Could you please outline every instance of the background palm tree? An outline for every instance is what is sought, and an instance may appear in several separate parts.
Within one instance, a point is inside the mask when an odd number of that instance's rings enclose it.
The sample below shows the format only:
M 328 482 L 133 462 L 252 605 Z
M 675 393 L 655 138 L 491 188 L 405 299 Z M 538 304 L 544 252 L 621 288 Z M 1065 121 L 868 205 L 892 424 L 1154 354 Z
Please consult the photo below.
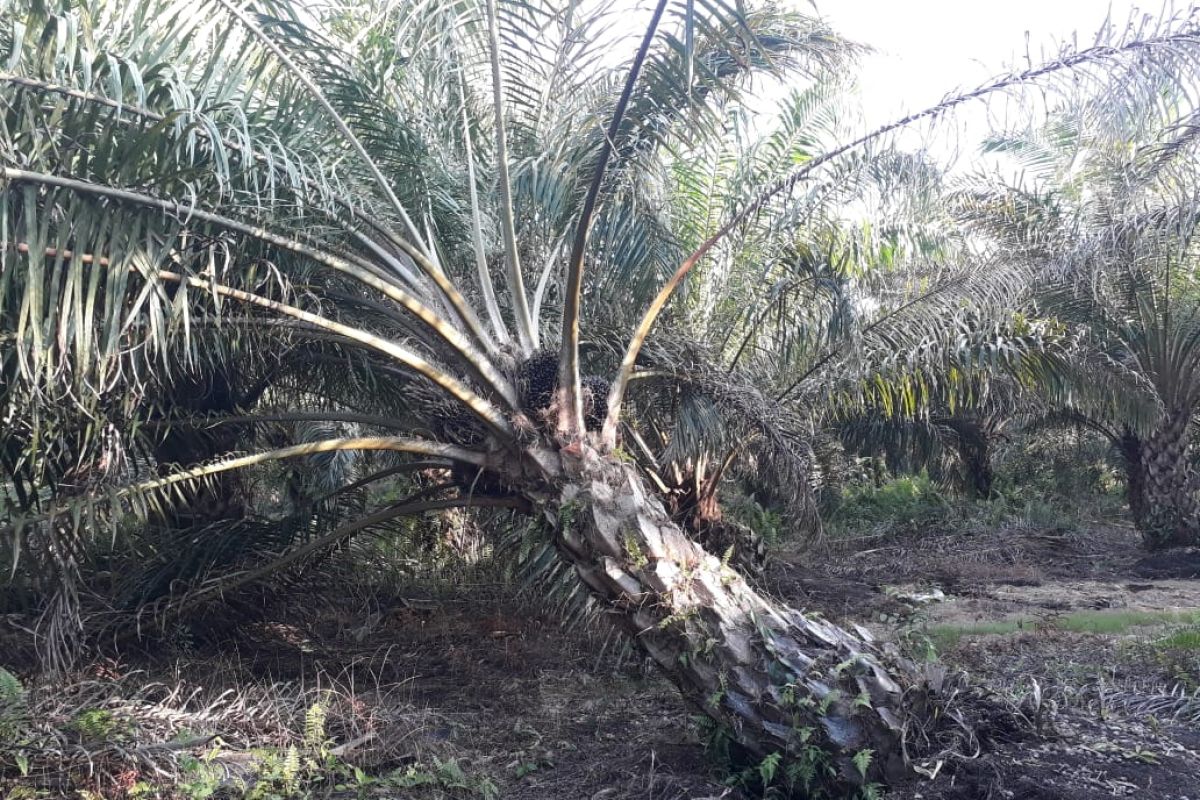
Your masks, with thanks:
M 993 138 L 988 149 L 1014 157 L 1025 170 L 1018 183 L 993 179 L 963 196 L 964 216 L 1014 259 L 1028 264 L 1036 278 L 1032 285 L 1036 312 L 1062 325 L 1073 352 L 1054 396 L 1070 410 L 1069 417 L 1103 433 L 1121 454 L 1126 467 L 1130 510 L 1149 548 L 1196 544 L 1200 531 L 1195 479 L 1190 457 L 1190 424 L 1200 398 L 1200 294 L 1195 283 L 1197 189 L 1194 107 L 1184 88 L 1195 76 L 1187 75 L 1180 84 L 1152 83 L 1117 100 L 1109 94 L 1076 96 L 1056 111 L 1046 125 Z
M 735 561 L 750 566 L 763 549 L 752 534 L 722 513 L 719 498 L 723 479 L 773 475 L 770 492 L 795 532 L 818 537 L 821 529 L 812 490 L 823 478 L 814 468 L 811 442 L 846 419 L 873 415 L 885 427 L 901 417 L 924 420 L 935 411 L 948 418 L 956 405 L 985 403 L 984 371 L 999 371 L 1024 381 L 1045 367 L 1044 332 L 1013 318 L 1008 289 L 1016 279 L 1012 267 L 996 264 L 986 270 L 968 250 L 946 211 L 941 172 L 924 157 L 881 147 L 840 163 L 833 179 L 798 195 L 788 205 L 732 230 L 681 288 L 682 299 L 669 314 L 670 325 L 642 350 L 630 397 L 636 411 L 628 416 L 631 448 L 684 526 L 719 555 L 731 548 Z M 758 187 L 786 175 L 789 165 L 808 160 L 847 136 L 852 123 L 836 83 L 827 81 L 787 99 L 773 127 L 735 121 L 726 136 L 708 141 L 708 150 L 671 163 L 677 187 L 670 215 L 679 220 L 680 238 L 696 246 L 753 199 Z M 620 351 L 620 331 L 605 339 L 609 350 Z

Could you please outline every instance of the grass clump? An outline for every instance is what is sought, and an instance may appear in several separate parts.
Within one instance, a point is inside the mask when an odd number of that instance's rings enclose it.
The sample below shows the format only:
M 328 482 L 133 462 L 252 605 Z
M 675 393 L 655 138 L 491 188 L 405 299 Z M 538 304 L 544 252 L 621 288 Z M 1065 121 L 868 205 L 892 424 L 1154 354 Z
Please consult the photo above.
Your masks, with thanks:
M 1131 656 L 1142 664 L 1152 666 L 1160 677 L 1168 683 L 1184 691 L 1193 693 L 1200 692 L 1200 622 L 1194 620 L 1189 624 L 1172 629 L 1161 636 L 1139 645 Z
M 845 488 L 837 505 L 828 515 L 827 529 L 836 537 L 851 539 L 856 537 L 879 538 L 892 534 L 950 530 L 967 533 L 1015 526 L 1026 526 L 1061 529 L 1077 527 L 1083 516 L 1079 509 L 1059 498 L 1013 488 L 990 499 L 973 499 L 953 494 L 923 473 L 893 477 L 881 483 L 857 483 Z
M 1157 641 L 1155 645 L 1162 649 L 1192 651 L 1200 652 L 1200 626 L 1182 628 Z
M 1052 620 L 1053 627 L 1073 632 L 1114 635 L 1124 633 L 1131 628 L 1178 624 L 1188 625 L 1200 623 L 1200 611 L 1159 611 L 1115 610 L 1113 611 L 1080 611 Z

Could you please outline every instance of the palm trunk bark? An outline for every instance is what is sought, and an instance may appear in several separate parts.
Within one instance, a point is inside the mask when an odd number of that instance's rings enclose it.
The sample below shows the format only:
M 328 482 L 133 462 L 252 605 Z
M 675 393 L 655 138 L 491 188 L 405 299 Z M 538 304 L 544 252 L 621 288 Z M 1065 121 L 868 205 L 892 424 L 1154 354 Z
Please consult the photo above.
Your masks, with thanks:
M 1196 498 L 1196 479 L 1189 460 L 1188 429 L 1191 415 L 1185 410 L 1176 410 L 1168 415 L 1164 425 L 1142 443 L 1141 461 L 1144 484 L 1144 499 L 1139 527 L 1149 550 L 1200 544 L 1200 518 Z
M 972 498 L 979 500 L 990 500 L 996 497 L 994 486 L 994 473 L 991 463 L 990 448 L 986 440 L 978 447 L 974 447 L 964 454 L 966 463 L 969 485 Z
M 248 502 L 242 477 L 237 471 L 218 475 L 201 485 L 185 490 L 185 500 L 167 511 L 162 522 L 167 528 L 181 530 L 220 521 L 236 520 L 245 517 L 248 511 Z M 189 468 L 205 463 L 222 454 L 237 450 L 244 442 L 246 427 L 238 425 L 225 425 L 213 428 L 196 425 L 169 427 L 152 447 L 161 474 L 168 474 L 180 468 Z M 162 403 L 165 410 L 172 414 L 203 416 L 229 415 L 253 405 L 254 399 L 240 396 L 230 375 L 224 370 L 216 369 L 203 376 L 179 375 L 167 389 Z M 252 391 L 261 393 L 261 388 Z
M 1126 480 L 1126 496 L 1131 516 L 1138 530 L 1144 530 L 1147 520 L 1147 511 L 1145 469 L 1143 461 L 1143 441 L 1137 434 L 1126 428 L 1115 442 L 1116 447 L 1122 458 Z
M 981 420 L 971 417 L 951 418 L 946 424 L 956 433 L 959 456 L 964 466 L 966 490 L 973 499 L 984 500 L 994 499 L 996 495 L 994 487 L 994 471 L 992 465 L 992 437 L 994 433 L 993 427 Z
M 930 699 L 914 665 L 885 658 L 862 629 L 855 633 L 761 597 L 738 573 L 689 539 L 631 465 L 602 457 L 585 447 L 582 459 L 564 458 L 561 472 L 554 480 L 560 492 L 557 521 L 559 550 L 623 628 L 666 673 L 691 705 L 717 722 L 744 752 L 757 759 L 781 753 L 780 775 L 790 775 L 802 792 L 807 785 L 860 785 L 867 782 L 895 780 L 907 771 L 901 733 Z

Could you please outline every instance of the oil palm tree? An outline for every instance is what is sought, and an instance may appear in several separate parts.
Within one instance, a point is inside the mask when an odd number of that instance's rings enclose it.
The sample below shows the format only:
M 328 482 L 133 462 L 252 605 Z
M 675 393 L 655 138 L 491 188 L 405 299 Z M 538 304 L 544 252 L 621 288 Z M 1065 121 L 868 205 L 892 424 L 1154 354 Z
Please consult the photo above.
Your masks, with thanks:
M 14 5 L 5 10 L 0 226 L 5 353 L 4 414 L 58 402 L 89 421 L 78 438 L 90 452 L 117 451 L 136 431 L 141 396 L 154 375 L 203 358 L 215 343 L 232 340 L 263 358 L 295 346 L 288 386 L 313 404 L 269 416 L 356 426 L 346 435 L 224 458 L 196 468 L 136 481 L 137 459 L 110 468 L 79 501 L 8 518 L 12 555 L 43 559 L 65 576 L 78 566 L 81 540 L 118 511 L 139 513 L 217 475 L 279 460 L 347 450 L 386 452 L 414 462 L 433 460 L 490 491 L 404 501 L 351 520 L 212 591 L 259 576 L 384 519 L 455 506 L 525 505 L 553 525 L 557 553 L 695 707 L 712 717 L 747 754 L 786 761 L 782 774 L 797 787 L 882 780 L 904 773 L 916 723 L 937 718 L 937 686 L 852 631 L 769 600 L 688 537 L 617 447 L 625 393 L 653 324 L 687 274 L 747 219 L 786 213 L 795 188 L 833 160 L 915 119 L 932 118 L 971 98 L 1105 60 L 1176 70 L 1197 44 L 1191 30 L 1170 28 L 1060 58 L 1053 65 L 1006 78 L 809 159 L 766 187 L 681 260 L 637 317 L 606 392 L 585 385 L 580 343 L 587 279 L 634 253 L 663 265 L 678 252 L 647 209 L 637 170 L 720 118 L 718 102 L 757 69 L 834 64 L 843 47 L 823 25 L 802 15 L 733 8 L 718 0 L 656 5 L 632 61 L 605 63 L 614 43 L 597 32 L 611 8 L 571 3 L 434 2 L 324 11 L 285 3 L 96 2 Z M 6 446 L 6 463 L 27 463 L 53 431 L 37 418 L 27 434 Z
M 1021 182 L 997 180 L 967 193 L 962 207 L 968 222 L 990 235 L 1011 258 L 1029 264 L 1037 279 L 1031 283 L 1038 313 L 1057 322 L 1072 342 L 1072 361 L 1053 394 L 1067 407 L 1067 417 L 1105 435 L 1125 461 L 1131 514 L 1150 549 L 1200 543 L 1200 508 L 1190 454 L 1191 422 L 1200 399 L 1200 291 L 1195 283 L 1197 203 L 1200 177 L 1196 170 L 1195 110 L 1184 87 L 1194 85 L 1195 73 L 1184 73 L 1179 84 L 1160 83 L 1122 97 L 1079 95 L 1056 110 L 1045 125 L 994 137 L 990 150 L 1015 157 L 1026 171 Z
M 975 379 L 962 391 L 951 393 L 952 403 L 938 396 L 931 405 L 918 407 L 916 414 L 885 414 L 878 407 L 868 406 L 844 415 L 838 426 L 839 438 L 847 450 L 861 456 L 882 457 L 882 462 L 892 474 L 915 474 L 925 470 L 931 478 L 948 489 L 959 491 L 972 499 L 991 500 L 997 497 L 993 460 L 997 444 L 1004 435 L 1004 429 L 1045 409 L 1036 393 L 1038 384 L 1032 379 L 1027 386 L 1011 379 L 1008 364 L 1000 370 L 975 371 Z M 1051 339 L 1043 342 L 1040 363 L 1051 362 L 1058 343 Z

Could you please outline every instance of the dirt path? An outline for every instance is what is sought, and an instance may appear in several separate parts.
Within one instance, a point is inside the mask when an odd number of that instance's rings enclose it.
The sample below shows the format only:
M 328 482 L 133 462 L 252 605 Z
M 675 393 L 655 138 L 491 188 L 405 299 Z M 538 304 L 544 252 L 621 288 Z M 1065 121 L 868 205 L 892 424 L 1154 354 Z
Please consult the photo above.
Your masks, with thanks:
M 935 599 L 922 604 L 924 619 L 929 626 L 957 625 L 968 626 L 976 622 L 1013 620 L 1034 624 L 1054 625 L 1055 620 L 1092 617 L 1101 621 L 1107 616 L 1115 622 L 1123 617 L 1131 620 L 1161 618 L 1168 623 L 1172 617 L 1185 618 L 1193 612 L 1200 611 L 1200 581 L 1165 580 L 1107 581 L 1084 580 L 1076 581 L 1057 579 L 1034 585 L 1017 586 L 1002 584 L 979 587 L 968 594 L 948 594 L 943 601 Z M 928 584 L 913 583 L 888 586 L 897 598 L 915 598 L 915 605 L 929 597 Z

